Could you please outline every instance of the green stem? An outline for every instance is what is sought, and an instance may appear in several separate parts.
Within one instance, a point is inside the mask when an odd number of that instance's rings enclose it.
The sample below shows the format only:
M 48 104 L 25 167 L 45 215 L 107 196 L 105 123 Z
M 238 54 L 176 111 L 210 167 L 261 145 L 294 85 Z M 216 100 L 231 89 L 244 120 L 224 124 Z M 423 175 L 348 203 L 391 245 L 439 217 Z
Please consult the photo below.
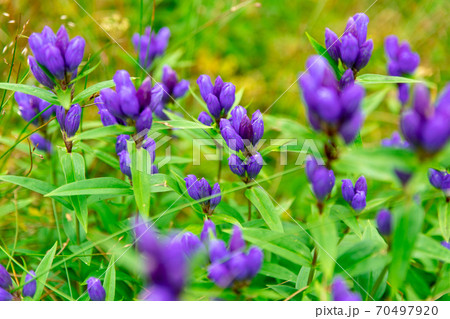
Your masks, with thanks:
M 308 286 L 310 285 L 313 279 L 315 271 L 315 268 L 317 260 L 318 255 L 317 250 L 315 248 L 313 258 L 310 271 L 308 276 L 307 285 Z

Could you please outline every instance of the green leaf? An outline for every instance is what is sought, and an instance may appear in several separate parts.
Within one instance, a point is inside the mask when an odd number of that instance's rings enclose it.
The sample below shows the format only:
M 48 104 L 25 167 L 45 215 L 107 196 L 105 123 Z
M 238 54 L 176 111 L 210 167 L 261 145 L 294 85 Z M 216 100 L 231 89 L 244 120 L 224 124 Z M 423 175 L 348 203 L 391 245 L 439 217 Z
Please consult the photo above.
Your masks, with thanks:
M 168 120 L 170 121 L 159 122 L 155 122 L 156 124 L 160 124 L 160 125 L 152 127 L 152 131 L 156 131 L 166 129 L 174 129 L 174 128 L 182 130 L 188 130 L 199 129 L 203 130 L 208 127 L 199 122 L 195 122 L 186 120 Z
M 54 190 L 46 195 L 46 197 L 63 196 L 88 195 L 129 195 L 134 194 L 130 187 L 128 183 L 119 179 L 111 177 L 99 177 L 101 178 L 96 178 L 78 181 L 64 185 Z
M 88 266 L 90 266 L 92 258 L 92 253 L 93 247 L 90 247 L 91 242 L 87 241 L 79 245 L 70 245 L 69 248 L 72 252 L 76 254 L 79 252 L 83 252 L 83 254 L 78 255 L 78 258 L 84 263 Z
M 33 86 L 26 85 L 22 84 L 8 83 L 0 83 L 0 89 L 13 90 L 11 91 L 25 93 L 30 95 L 38 97 L 48 102 L 53 104 L 58 105 L 58 99 L 56 95 L 45 89 Z
M 75 79 L 71 80 L 70 84 L 72 84 L 85 77 L 94 71 L 102 62 L 100 59 L 97 64 L 90 68 L 86 70 L 83 69 L 80 73 Z
M 106 301 L 114 301 L 115 294 L 116 278 L 115 265 L 114 267 L 115 261 L 114 255 L 111 255 L 111 258 L 108 266 L 106 272 L 104 281 L 103 286 L 106 292 Z
M 340 79 L 342 74 L 338 67 L 338 65 L 335 60 L 333 60 L 325 48 L 316 40 L 306 32 L 305 33 L 309 41 L 316 52 L 318 54 L 322 56 L 327 59 L 328 63 L 330 64 L 334 71 L 337 78 Z
M 351 232 L 352 230 L 360 239 L 362 236 L 362 234 L 356 218 L 350 209 L 344 206 L 340 205 L 333 205 L 331 208 L 330 213 L 332 217 L 340 219 L 350 228 Z
M 49 183 L 39 180 L 32 178 L 20 176 L 8 175 L 1 175 L 0 180 L 17 185 L 38 193 L 44 195 L 56 189 L 57 187 Z M 57 197 L 53 198 L 68 208 L 72 210 L 73 208 L 71 204 L 65 198 Z
M 416 246 L 414 252 L 414 258 L 415 256 L 430 258 L 447 263 L 450 263 L 450 250 L 444 247 L 437 241 L 423 234 L 420 234 L 417 239 Z
M 152 163 L 150 154 L 143 148 L 137 149 L 135 143 L 128 141 L 128 150 L 130 154 L 131 164 L 131 168 L 133 187 L 133 191 L 135 199 L 138 209 L 141 214 L 145 216 L 149 216 L 150 208 L 150 201 L 151 173 L 151 169 Z
M 421 81 L 409 78 L 404 77 L 392 76 L 376 74 L 362 74 L 357 77 L 356 82 L 357 82 L 364 85 L 365 84 L 386 84 L 407 83 L 423 83 L 423 81 Z
M 57 245 L 57 243 L 55 243 L 52 248 L 48 251 L 36 269 L 35 274 L 36 272 L 36 290 L 35 294 L 33 298 L 34 301 L 40 300 L 44 287 L 45 283 L 47 280 L 49 272 L 51 268 L 56 251 Z
M 103 89 L 106 88 L 114 87 L 115 85 L 114 81 L 113 80 L 109 80 L 107 81 L 103 81 L 89 87 L 80 93 L 74 98 L 72 103 L 77 103 L 81 102 Z
M 369 115 L 381 104 L 390 88 L 386 88 L 386 89 L 378 91 L 364 98 L 362 103 L 362 107 L 365 117 Z
M 255 187 L 245 191 L 245 195 L 255 206 L 270 229 L 275 230 L 273 231 L 283 232 L 283 228 L 280 217 L 276 212 L 275 208 L 271 200 L 266 191 L 259 187 Z
M 297 278 L 297 275 L 288 269 L 284 267 L 274 263 L 264 263 L 259 273 L 260 274 L 285 281 L 289 281 L 296 282 Z
M 73 137 L 72 141 L 82 140 L 95 139 L 99 139 L 104 137 L 115 136 L 122 134 L 130 134 L 136 131 L 134 127 L 119 125 L 111 125 L 109 126 L 104 126 L 86 131 L 83 132 Z
M 449 241 L 450 223 L 449 212 L 450 206 L 449 204 L 445 202 L 441 202 L 438 208 L 438 215 L 439 225 L 443 238 L 447 241 Z
M 338 236 L 336 227 L 335 222 L 328 217 L 324 215 L 315 215 L 311 218 L 314 222 L 315 227 L 311 228 L 311 232 L 314 239 L 314 244 L 319 253 L 318 258 L 321 269 L 328 279 L 332 278 L 333 273 L 336 262 L 337 252 L 337 248 Z
M 392 261 L 390 267 L 388 279 L 391 285 L 391 292 L 393 296 L 404 280 L 408 271 L 411 255 L 415 245 L 416 240 L 421 229 L 424 217 L 424 212 L 422 208 L 411 200 L 407 203 L 403 203 L 393 211 L 394 221 L 394 230 L 392 244 Z
M 62 155 L 60 159 L 63 171 L 65 176 L 66 182 L 68 184 L 85 179 L 85 164 L 84 159 L 81 154 L 75 153 L 67 153 Z M 70 196 L 70 199 L 78 220 L 86 233 L 87 233 L 88 215 L 87 200 L 87 196 L 81 195 L 79 196 Z

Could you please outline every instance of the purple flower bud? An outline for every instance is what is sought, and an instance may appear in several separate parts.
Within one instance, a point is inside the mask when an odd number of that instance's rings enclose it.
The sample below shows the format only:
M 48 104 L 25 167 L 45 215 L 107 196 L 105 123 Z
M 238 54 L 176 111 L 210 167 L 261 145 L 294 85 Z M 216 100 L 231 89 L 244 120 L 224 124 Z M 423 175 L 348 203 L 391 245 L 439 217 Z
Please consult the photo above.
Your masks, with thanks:
M 337 62 L 338 62 L 340 55 L 340 42 L 338 37 L 334 32 L 327 28 L 326 27 L 325 34 L 325 43 L 327 50 L 327 51 L 332 58 Z
M 254 277 L 259 271 L 261 267 L 263 259 L 263 252 L 257 247 L 251 247 L 248 252 L 247 257 L 247 267 L 248 275 L 249 279 Z
M 354 77 L 353 72 L 351 69 L 347 69 L 343 74 L 340 80 L 339 85 L 342 90 L 354 84 Z
M 353 16 L 353 19 L 356 27 L 356 31 L 358 42 L 360 46 L 365 42 L 366 42 L 367 32 L 367 28 L 369 21 L 369 19 L 367 15 L 363 13 L 358 13 Z
M 261 154 L 257 152 L 248 159 L 247 164 L 247 174 L 250 179 L 255 179 L 261 170 L 263 166 L 263 160 Z
M 36 278 L 36 275 L 34 271 L 32 270 L 30 270 L 27 274 L 25 278 L 25 281 L 26 283 L 23 288 L 23 296 L 26 297 L 33 297 L 36 291 L 36 286 L 37 286 L 35 278 Z
M 213 237 L 215 238 L 217 234 L 216 233 L 216 227 L 214 223 L 209 219 L 206 219 L 204 222 L 204 227 L 203 225 L 202 231 L 200 237 L 201 241 L 204 242 L 208 241 L 211 238 L 209 237 Z
M 224 111 L 226 115 L 233 105 L 235 100 L 235 86 L 231 83 L 225 83 L 222 88 L 221 92 L 220 93 L 220 103 L 222 107 Z
M 264 123 L 263 121 L 261 112 L 258 110 L 252 114 L 252 122 L 251 120 L 253 135 L 252 139 L 252 143 L 255 147 L 262 137 L 264 133 Z
M 353 84 L 355 85 L 350 85 L 343 89 L 341 93 L 340 100 L 341 106 L 342 104 L 343 111 L 346 116 L 351 116 L 360 106 L 361 102 L 364 97 L 365 93 L 364 89 L 361 85 Z
M 148 137 L 147 137 L 142 146 L 149 154 L 151 158 L 151 161 L 154 162 L 156 155 L 155 156 L 156 148 L 156 144 L 154 140 L 152 138 Z
M 402 115 L 400 122 L 400 127 L 403 135 L 408 142 L 414 145 L 418 145 L 420 143 L 420 139 L 422 127 L 422 120 L 420 116 L 417 112 L 411 111 L 407 111 Z
M 152 110 L 148 107 L 141 112 L 141 113 L 136 121 L 136 131 L 141 134 L 150 130 L 152 125 Z
M 248 143 L 250 143 L 253 137 L 253 129 L 252 124 L 250 119 L 245 115 L 242 120 L 240 124 L 238 133 L 246 145 L 248 145 Z
M 69 36 L 66 29 L 65 29 L 64 25 L 61 25 L 61 26 L 57 32 L 56 37 L 55 46 L 60 50 L 62 55 L 64 56 L 68 45 L 70 40 L 69 41 Z
M 171 92 L 175 86 L 178 82 L 178 77 L 176 72 L 171 68 L 168 65 L 164 65 L 163 68 L 162 81 L 167 87 Z
M 428 117 L 433 110 L 430 101 L 429 91 L 426 86 L 425 86 L 421 84 L 417 84 L 414 89 L 413 103 L 413 107 L 415 111 L 424 117 Z
M 316 102 L 317 111 L 320 117 L 325 121 L 331 123 L 336 123 L 339 119 L 341 115 L 342 109 L 337 92 L 333 89 L 322 87 L 317 91 Z
M 60 106 L 56 106 L 56 117 L 62 131 L 65 131 L 65 124 L 66 112 L 64 108 L 65 107 Z
M 110 88 L 105 88 L 100 91 L 100 96 L 104 106 L 112 115 L 118 118 L 120 118 L 124 116 L 124 115 L 121 110 L 118 96 L 116 92 Z
M 450 84 L 447 84 L 446 86 L 441 92 L 435 104 L 436 106 L 436 110 L 440 112 L 442 112 L 448 115 L 450 115 Z
M 357 191 L 363 192 L 367 194 L 367 184 L 366 180 L 364 176 L 360 176 L 356 182 L 355 185 L 355 192 L 359 192 Z
M 420 62 L 420 56 L 416 53 L 411 51 L 408 46 L 409 50 L 405 51 L 399 50 L 398 60 L 400 68 L 402 73 L 408 74 L 412 74 L 418 66 Z
M 448 118 L 436 112 L 425 124 L 422 129 L 422 147 L 429 152 L 432 153 L 439 151 L 447 142 L 450 136 L 450 130 Z
M 139 102 L 136 96 L 136 92 L 134 88 L 135 87 L 131 88 L 128 86 L 122 86 L 118 93 L 120 104 L 121 110 L 124 115 L 133 119 L 137 119 L 140 113 L 140 107 Z
M 312 181 L 314 174 L 314 173 L 318 167 L 318 163 L 316 159 L 313 156 L 309 155 L 308 154 L 306 161 L 305 168 L 305 172 L 309 181 L 312 182 Z
M 56 40 L 56 36 L 52 29 L 48 26 L 44 26 L 43 30 L 41 33 L 41 34 L 44 38 L 46 43 L 55 44 Z
M 136 93 L 136 90 L 128 72 L 125 70 L 118 70 L 115 74 L 113 78 L 113 80 L 116 86 L 116 91 L 119 92 L 124 88 L 128 88 L 131 92 Z
M 123 174 L 127 176 L 131 179 L 132 178 L 131 169 L 130 164 L 131 166 L 131 159 L 129 155 L 128 151 L 124 150 L 118 154 L 119 158 L 120 169 Z
M 361 191 L 357 191 L 352 200 L 351 204 L 352 208 L 356 211 L 360 211 L 364 209 L 366 206 L 366 193 Z
M 220 76 L 217 76 L 215 80 L 213 89 L 212 93 L 217 96 L 219 97 L 223 87 L 225 83 Z
M 107 126 L 114 125 L 118 124 L 117 119 L 105 108 L 101 108 L 98 113 L 100 116 L 101 121 L 104 126 Z M 100 97 L 98 97 L 95 99 L 95 103 L 103 103 Z
M 428 177 L 430 182 L 435 188 L 440 189 L 442 188 L 442 182 L 446 174 L 443 172 L 430 168 L 428 171 Z
M 19 110 L 20 114 L 24 120 L 28 122 L 33 118 L 36 116 L 38 110 L 36 108 L 35 102 L 37 102 L 35 97 L 24 93 L 19 92 L 15 92 L 14 95 L 15 99 L 19 106 Z M 37 120 L 36 120 L 32 123 L 37 124 Z
M 4 289 L 0 287 L 0 301 L 12 301 L 13 297 L 9 292 Z
M 361 301 L 361 300 L 360 296 L 355 293 L 351 292 L 348 288 L 344 280 L 340 277 L 336 277 L 333 282 L 332 285 L 332 295 L 333 301 Z
M 189 81 L 187 80 L 182 80 L 178 83 L 177 83 L 173 89 L 172 94 L 174 98 L 180 98 L 184 96 L 189 89 Z
M 450 250 L 450 242 L 442 241 L 441 244 L 442 246 Z
M 84 55 L 85 45 L 85 41 L 82 37 L 78 36 L 74 37 L 69 43 L 65 52 L 65 61 L 68 71 L 71 73 L 75 72 L 82 60 Z
M 127 140 L 131 139 L 129 135 L 122 134 L 117 136 L 116 144 L 115 148 L 116 150 L 116 154 L 119 154 L 120 152 L 128 150 L 127 149 Z
M 229 242 L 229 251 L 232 252 L 243 250 L 245 247 L 245 241 L 244 241 L 241 229 L 236 225 L 234 225 L 233 228 L 233 232 Z
M 208 182 L 207 182 L 205 178 L 201 178 L 197 183 L 198 191 L 201 199 L 202 198 L 203 198 L 211 196 L 212 189 Z
M 400 181 L 402 185 L 403 186 L 404 186 L 408 183 L 412 176 L 412 173 L 398 169 L 394 169 L 394 173 L 395 173 L 397 177 Z
M 232 150 L 237 151 L 244 151 L 244 143 L 242 139 L 237 133 L 231 125 L 229 121 L 225 119 L 221 119 L 220 122 L 220 128 L 221 134 L 227 144 Z
M 220 118 L 221 112 L 222 111 L 220 103 L 217 97 L 211 93 L 207 96 L 207 97 L 205 101 L 207 105 L 208 109 L 212 116 L 216 118 Z
M 230 122 L 235 131 L 238 132 L 243 118 L 247 115 L 247 110 L 243 107 L 239 105 L 238 104 L 231 112 L 231 117 Z
M 339 132 L 343 138 L 346 144 L 348 144 L 352 142 L 356 137 L 358 133 L 363 122 L 363 117 L 362 112 L 358 111 L 354 113 L 352 117 L 342 124 L 339 130 Z
M 218 197 L 211 198 L 210 201 L 210 211 L 213 211 L 221 201 L 221 196 L 216 196 Z M 213 187 L 211 192 L 211 196 L 220 194 L 221 192 L 220 187 L 218 183 L 215 183 Z
M 187 232 L 182 235 L 182 236 L 180 240 L 184 253 L 189 257 L 193 256 L 203 245 L 199 238 L 191 232 Z
M 47 87 L 52 90 L 55 86 L 55 84 L 52 79 L 49 78 L 45 72 L 41 69 L 36 60 L 33 56 L 29 56 L 28 58 L 28 62 L 30 66 L 31 71 L 38 82 Z
M 209 246 L 209 255 L 211 263 L 218 262 L 216 261 L 221 261 L 226 258 L 229 254 L 227 250 L 225 242 L 221 240 L 215 239 L 214 239 L 210 241 Z
M 203 111 L 199 114 L 198 121 L 199 121 L 203 124 L 207 126 L 211 126 L 213 122 L 212 118 L 210 116 L 207 112 Z
M 235 174 L 242 177 L 244 176 L 246 171 L 246 167 L 244 163 L 237 155 L 233 154 L 232 153 L 228 159 L 228 163 L 231 171 Z
M 30 139 L 37 149 L 45 152 L 49 154 L 51 154 L 53 150 L 51 142 L 47 140 L 38 133 L 33 133 L 30 137 Z
M 391 76 L 400 76 L 402 75 L 400 69 L 399 64 L 395 61 L 391 60 L 393 61 L 389 61 L 388 66 L 388 74 Z
M 326 168 L 322 166 L 318 166 L 315 170 L 313 174 L 311 182 L 314 193 L 319 201 L 323 201 L 327 195 L 331 193 L 335 183 L 335 179 L 333 171 Z
M 206 101 L 209 94 L 212 94 L 213 90 L 213 85 L 212 85 L 210 77 L 207 75 L 199 75 L 201 76 L 197 79 L 197 83 L 199 87 L 200 91 L 200 93 L 204 101 Z
M 78 130 L 80 125 L 81 116 L 82 110 L 79 104 L 73 104 L 70 109 L 69 109 L 65 118 L 64 126 L 64 130 L 66 133 L 68 137 L 73 137 Z
M 45 65 L 48 70 L 56 79 L 63 80 L 65 77 L 65 68 L 64 59 L 60 51 L 56 46 L 49 44 L 47 44 L 44 48 L 44 54 L 46 61 L 45 60 Z
M 208 279 L 209 277 L 214 283 L 220 287 L 225 288 L 229 286 L 232 282 L 233 278 L 227 267 L 223 264 L 219 263 L 212 263 L 208 268 Z
M 196 176 L 191 174 L 192 175 L 189 175 L 184 179 L 186 183 L 187 193 L 188 191 L 189 196 L 195 200 L 198 200 L 202 198 L 199 192 L 199 185 Z
M 391 234 L 392 226 L 391 227 L 392 221 L 392 217 L 390 212 L 386 209 L 383 209 L 378 212 L 376 219 L 378 229 L 381 235 L 389 235 Z
M 164 286 L 158 285 L 154 285 L 141 299 L 140 297 L 141 300 L 150 301 L 177 301 L 178 299 L 177 295 L 170 289 Z
M 148 77 L 144 79 L 144 80 L 139 88 L 136 93 L 136 96 L 139 102 L 140 107 L 142 108 L 149 107 L 150 103 L 152 99 L 152 83 L 151 79 Z
M 10 289 L 8 288 L 12 286 L 12 280 L 10 275 L 3 265 L 0 264 L 0 287 L 6 289 Z
M 46 43 L 44 37 L 39 33 L 32 33 L 29 38 L 29 45 L 31 49 L 34 56 L 38 63 L 43 64 L 45 63 L 46 59 L 45 60 L 44 50 L 44 46 Z
M 405 83 L 399 83 L 398 86 L 398 95 L 399 101 L 403 104 L 401 105 L 406 105 L 409 99 L 409 85 Z
M 359 49 L 359 53 L 354 65 L 355 70 L 360 70 L 365 67 L 368 63 L 371 57 L 373 49 L 373 42 L 371 38 L 370 40 L 366 41 Z
M 38 98 L 36 98 L 36 101 L 38 105 L 38 111 L 40 112 L 44 111 L 41 115 L 44 120 L 48 120 L 53 114 L 55 110 L 55 106 L 54 105 L 47 109 L 50 105 L 50 102 L 44 101 L 46 100 L 41 100 Z M 45 111 L 43 110 L 48 109 Z
M 358 56 L 359 50 L 358 41 L 352 34 L 348 33 L 343 35 L 341 39 L 342 43 L 340 47 L 341 57 L 342 62 L 349 68 L 352 68 Z
M 227 265 L 228 265 L 229 270 L 235 280 L 236 280 L 240 281 L 248 278 L 247 260 L 246 256 L 243 252 L 239 252 L 232 255 Z
M 346 179 L 342 180 L 342 188 L 341 186 L 343 198 L 350 204 L 351 204 L 352 200 L 355 195 L 355 191 L 353 187 L 352 181 L 349 179 Z
M 399 47 L 398 39 L 395 35 L 391 35 L 385 38 L 385 43 L 384 43 L 386 55 L 387 55 L 389 59 L 394 60 L 396 60 Z
M 105 289 L 103 287 L 99 279 L 98 279 L 94 277 L 90 277 L 87 281 L 87 287 L 89 296 L 92 301 L 105 301 L 106 295 Z
M 159 243 L 157 238 L 155 234 L 152 229 L 152 226 L 148 225 L 139 215 L 137 215 L 133 225 L 134 233 L 139 251 L 149 256 L 159 255 L 160 251 Z

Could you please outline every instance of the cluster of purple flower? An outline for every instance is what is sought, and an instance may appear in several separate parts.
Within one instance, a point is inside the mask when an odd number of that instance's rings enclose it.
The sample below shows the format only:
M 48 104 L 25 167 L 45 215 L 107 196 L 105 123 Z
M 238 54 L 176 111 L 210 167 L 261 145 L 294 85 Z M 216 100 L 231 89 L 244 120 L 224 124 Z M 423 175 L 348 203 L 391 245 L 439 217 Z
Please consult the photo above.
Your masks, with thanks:
M 251 119 L 247 115 L 247 110 L 241 106 L 236 106 L 231 112 L 231 116 L 230 120 L 222 118 L 220 121 L 220 130 L 221 134 L 229 148 L 237 152 L 241 151 L 245 158 L 243 161 L 237 154 L 232 154 L 228 159 L 230 170 L 235 174 L 241 177 L 246 183 L 253 179 L 255 179 L 261 170 L 264 163 L 261 155 L 257 150 L 257 146 L 263 135 L 264 131 L 264 124 L 261 112 L 258 110 L 253 113 Z
M 187 191 L 190 197 L 195 200 L 200 200 L 204 198 L 210 198 L 205 200 L 200 203 L 202 207 L 203 212 L 208 215 L 212 215 L 215 209 L 221 200 L 220 192 L 221 194 L 220 185 L 216 182 L 212 188 L 205 178 L 197 179 L 197 176 L 190 174 L 185 179 Z
M 320 56 L 313 56 L 308 59 L 306 64 L 307 72 L 300 77 L 300 84 L 305 102 L 308 107 L 307 114 L 310 122 L 313 128 L 324 132 L 329 136 L 333 136 L 339 133 L 347 144 L 353 141 L 357 135 L 363 122 L 363 116 L 360 105 L 365 93 L 363 88 L 359 85 L 354 83 L 352 71 L 346 70 L 339 83 L 326 59 Z
M 82 37 L 78 36 L 70 40 L 67 32 L 64 26 L 61 26 L 56 35 L 49 26 L 45 26 L 41 33 L 34 33 L 29 36 L 29 44 L 34 56 L 29 56 L 28 60 L 31 70 L 37 81 L 48 88 L 52 89 L 57 85 L 63 89 L 66 89 L 71 81 L 77 76 L 77 70 L 83 58 L 85 46 L 85 41 Z
M 13 296 L 8 290 L 12 288 L 13 284 L 12 280 L 10 275 L 3 265 L 0 264 L 0 301 L 9 301 L 13 300 Z M 37 285 L 36 282 L 36 273 L 32 270 L 26 274 L 25 279 L 25 283 L 22 290 L 22 297 L 30 297 L 32 298 L 35 294 Z
M 143 36 L 136 32 L 132 38 L 132 42 L 136 52 L 138 53 L 138 60 L 140 65 L 145 69 L 149 69 L 151 66 L 155 58 L 164 54 L 166 50 L 170 36 L 170 30 L 166 27 L 161 28 L 158 33 L 152 32 L 151 27 L 146 27 Z
M 418 54 L 412 51 L 408 42 L 404 40 L 400 45 L 398 39 L 395 35 L 391 35 L 385 38 L 385 48 L 386 54 L 388 58 L 388 74 L 392 76 L 408 76 L 414 73 L 420 62 L 420 58 Z M 403 106 L 408 102 L 409 98 L 409 85 L 406 83 L 399 83 L 398 85 L 399 95 L 399 99 Z
M 332 59 L 338 62 L 340 58 L 343 65 L 356 74 L 356 73 L 367 65 L 371 57 L 373 49 L 373 40 L 366 40 L 367 36 L 367 27 L 370 19 L 363 13 L 358 13 L 348 19 L 345 31 L 340 40 L 334 32 L 327 28 L 325 32 L 325 42 L 327 50 Z
M 320 165 L 317 161 L 313 156 L 308 156 L 305 167 L 305 171 L 308 179 L 312 187 L 314 193 L 319 202 L 323 202 L 326 196 L 330 194 L 335 184 L 335 176 L 333 171 L 328 169 L 324 166 Z
M 200 112 L 198 120 L 209 127 L 214 121 L 219 125 L 222 118 L 227 118 L 228 113 L 231 109 L 235 101 L 235 86 L 229 82 L 223 82 L 222 78 L 219 75 L 215 80 L 214 86 L 209 76 L 207 75 L 201 75 L 197 80 L 197 84 L 199 85 L 200 93 L 207 106 L 209 113 L 205 112 Z
M 332 285 L 332 297 L 333 301 L 361 301 L 361 297 L 357 294 L 348 289 L 346 282 L 340 277 L 336 277 L 333 282 Z
M 366 206 L 367 184 L 365 177 L 361 175 L 356 182 L 354 188 L 351 179 L 346 179 L 342 180 L 342 193 L 343 197 L 351 206 L 355 211 L 359 211 L 363 210 Z
M 403 113 L 400 122 L 401 132 L 410 145 L 421 152 L 432 154 L 440 150 L 447 142 L 450 136 L 450 127 L 448 123 L 450 119 L 450 85 L 447 85 L 437 102 L 434 108 L 431 103 L 428 89 L 423 84 L 417 84 L 414 90 L 413 103 L 413 107 Z
M 24 120 L 28 122 L 32 120 L 38 113 L 44 111 L 39 118 L 35 119 L 33 122 L 34 125 L 39 125 L 43 121 L 47 121 L 51 118 L 55 111 L 55 106 L 46 101 L 34 96 L 19 92 L 15 92 L 14 97 L 19 107 L 20 114 Z M 53 150 L 51 142 L 38 133 L 34 133 L 29 137 L 35 147 L 40 150 L 51 154 Z
M 429 180 L 433 187 L 434 187 L 443 191 L 447 197 L 450 197 L 450 174 L 449 174 L 445 171 L 440 171 L 430 168 L 428 172 L 428 174 Z

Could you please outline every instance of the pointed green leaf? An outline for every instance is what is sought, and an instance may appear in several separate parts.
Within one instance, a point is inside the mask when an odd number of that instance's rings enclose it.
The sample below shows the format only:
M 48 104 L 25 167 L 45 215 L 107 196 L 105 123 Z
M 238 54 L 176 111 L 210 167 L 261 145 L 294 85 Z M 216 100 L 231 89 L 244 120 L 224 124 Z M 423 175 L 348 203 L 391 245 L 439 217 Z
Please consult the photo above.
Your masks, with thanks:
M 36 300 L 40 300 L 44 287 L 45 283 L 47 280 L 49 272 L 51 268 L 56 251 L 57 245 L 57 243 L 55 243 L 52 248 L 48 251 L 36 269 L 35 274 L 36 272 L 36 283 L 37 281 L 35 296 L 34 294 L 33 300 L 38 301 Z
M 101 177 L 99 178 L 90 179 L 78 181 L 64 185 L 54 190 L 46 195 L 47 197 L 62 196 L 89 195 L 129 195 L 134 194 L 130 187 L 128 183 L 119 179 L 111 177 Z
M 106 272 L 104 281 L 103 286 L 106 292 L 106 301 L 114 301 L 115 293 L 116 280 L 115 261 L 114 255 L 112 255 L 107 269 Z
M 275 230 L 273 231 L 283 232 L 283 228 L 280 217 L 276 212 L 275 208 L 271 200 L 266 191 L 259 187 L 253 187 L 255 188 L 248 189 L 245 193 L 245 195 L 255 206 L 270 229 Z

